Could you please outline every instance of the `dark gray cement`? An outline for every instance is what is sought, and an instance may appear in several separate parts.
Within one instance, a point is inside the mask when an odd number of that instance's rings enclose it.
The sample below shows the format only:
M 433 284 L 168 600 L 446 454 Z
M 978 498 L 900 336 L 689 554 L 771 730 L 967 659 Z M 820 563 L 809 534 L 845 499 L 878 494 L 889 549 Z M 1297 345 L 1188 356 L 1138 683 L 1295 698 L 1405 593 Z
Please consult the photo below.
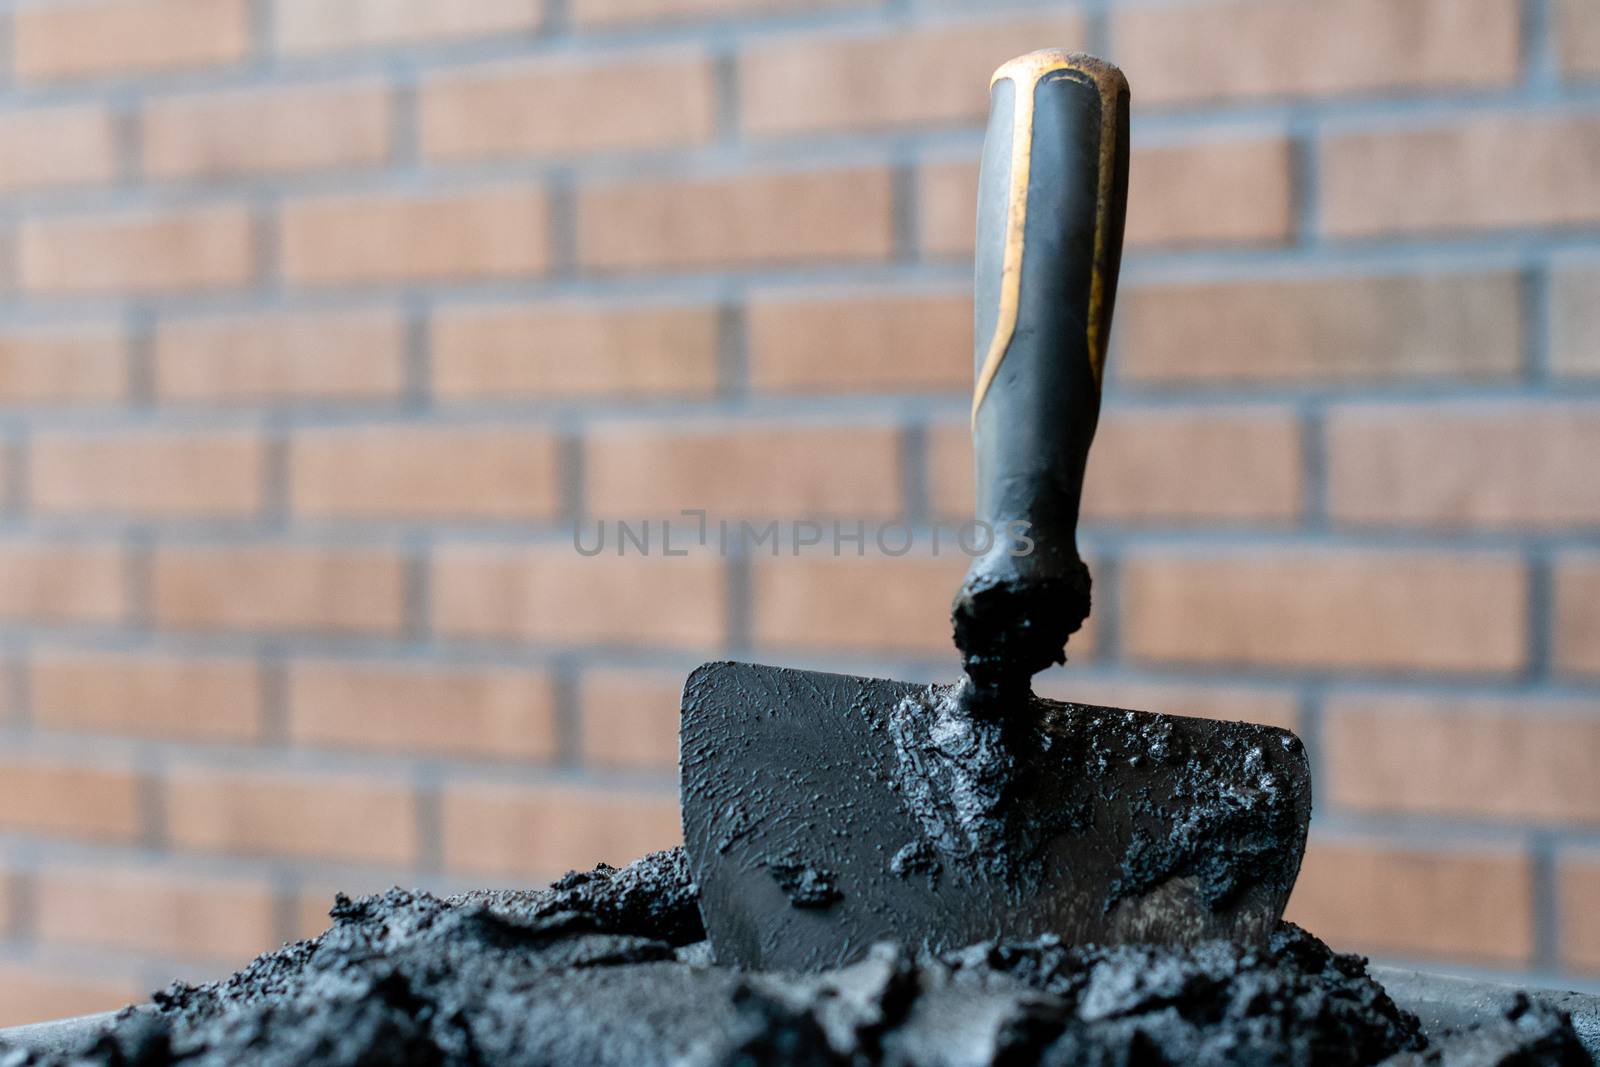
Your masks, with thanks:
M 571 875 L 547 891 L 472 893 L 446 900 L 402 891 L 334 904 L 332 928 L 320 937 L 264 955 L 229 980 L 206 986 L 175 985 L 157 996 L 155 1011 L 129 1012 L 82 1055 L 0 1049 L 0 1067 L 269 1067 L 323 1065 L 706 1065 L 1089 1065 L 1268 1064 L 1498 1067 L 1589 1064 L 1568 1022 L 1555 1010 L 1526 1003 L 1487 1012 L 1493 1023 L 1431 1044 L 1354 957 L 1337 955 L 1305 932 L 1286 924 L 1260 949 L 1217 941 L 1184 949 L 1133 946 L 1068 949 L 1049 937 L 920 956 L 893 945 L 878 946 L 859 964 L 815 974 L 743 973 L 711 963 L 683 856 L 677 851 L 652 855 L 626 868 Z

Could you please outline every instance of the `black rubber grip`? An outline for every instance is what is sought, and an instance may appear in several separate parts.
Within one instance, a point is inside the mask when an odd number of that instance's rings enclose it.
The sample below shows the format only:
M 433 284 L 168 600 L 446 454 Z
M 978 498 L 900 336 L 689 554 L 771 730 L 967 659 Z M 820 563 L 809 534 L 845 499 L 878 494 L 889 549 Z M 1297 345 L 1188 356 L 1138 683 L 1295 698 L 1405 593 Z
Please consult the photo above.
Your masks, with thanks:
M 996 71 L 980 176 L 975 274 L 975 388 L 973 412 L 978 518 L 996 533 L 990 550 L 975 560 L 953 606 L 954 629 L 968 673 L 979 686 L 1012 685 L 1064 657 L 1065 643 L 1089 613 L 1089 577 L 1076 548 L 1076 527 L 1086 461 L 1098 419 L 1101 381 L 1119 269 L 1126 199 L 1128 152 L 1128 89 L 1119 70 L 1093 57 L 1047 50 L 1014 59 Z

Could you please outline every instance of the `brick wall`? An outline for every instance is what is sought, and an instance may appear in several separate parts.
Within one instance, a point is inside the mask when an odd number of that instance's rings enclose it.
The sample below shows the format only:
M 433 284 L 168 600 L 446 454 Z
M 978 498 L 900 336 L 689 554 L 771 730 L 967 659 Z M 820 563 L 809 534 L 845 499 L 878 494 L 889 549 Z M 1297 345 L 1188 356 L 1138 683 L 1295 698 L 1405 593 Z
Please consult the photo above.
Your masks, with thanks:
M 1044 45 L 1088 46 L 1125 66 L 1137 101 L 1128 259 L 1083 535 L 1097 578 L 1095 619 L 1045 690 L 1082 699 L 1295 725 L 1318 768 L 1318 826 L 1293 914 L 1340 945 L 1425 964 L 1600 982 L 1600 14 L 1596 0 L 1225 0 L 1050 4 L 1021 0 L 14 0 L 0 10 L 0 1024 L 101 1008 L 180 975 L 210 975 L 320 923 L 333 888 L 521 884 L 674 841 L 675 691 L 687 669 L 711 654 L 929 678 L 953 671 L 944 613 L 963 558 L 579 557 L 572 522 L 708 508 L 721 517 L 932 521 L 969 514 L 970 221 L 988 71 L 1010 55 Z

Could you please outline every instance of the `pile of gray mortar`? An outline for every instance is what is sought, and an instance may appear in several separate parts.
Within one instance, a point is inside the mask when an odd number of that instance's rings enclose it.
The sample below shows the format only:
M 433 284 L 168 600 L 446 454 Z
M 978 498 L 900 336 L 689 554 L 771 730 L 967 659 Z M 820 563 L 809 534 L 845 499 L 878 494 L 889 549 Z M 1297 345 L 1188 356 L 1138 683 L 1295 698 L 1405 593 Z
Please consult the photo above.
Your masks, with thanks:
M 1228 1064 L 1517 1066 L 1591 1063 L 1565 1019 L 1547 1009 L 1514 1002 L 1500 1021 L 1429 1044 L 1354 956 L 1336 954 L 1307 932 L 1286 923 L 1265 949 L 1217 942 L 1186 950 L 1145 947 L 1067 949 L 1050 939 L 983 944 L 925 959 L 885 944 L 859 964 L 817 975 L 744 974 L 711 962 L 682 852 L 648 855 L 626 868 L 570 875 L 544 891 L 474 893 L 448 899 L 402 891 L 334 904 L 332 928 L 321 936 L 262 956 L 228 980 L 205 986 L 176 985 L 157 995 L 155 1012 L 126 1012 L 88 1056 L 70 1061 L 0 1048 L 0 1067 L 315 1065 L 759 1065 L 1195 1065 Z

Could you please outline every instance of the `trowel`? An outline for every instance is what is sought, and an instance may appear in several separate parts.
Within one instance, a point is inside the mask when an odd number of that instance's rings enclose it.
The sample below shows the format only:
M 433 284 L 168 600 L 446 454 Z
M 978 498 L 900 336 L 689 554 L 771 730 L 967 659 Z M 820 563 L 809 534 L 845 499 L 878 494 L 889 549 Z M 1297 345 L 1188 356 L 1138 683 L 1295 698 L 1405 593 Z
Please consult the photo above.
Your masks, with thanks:
M 707 663 L 689 675 L 681 707 L 681 790 L 685 843 L 712 949 L 720 962 L 767 970 L 814 970 L 852 962 L 881 940 L 934 952 L 992 939 L 1058 935 L 1065 944 L 1264 939 L 1279 920 L 1299 869 L 1310 812 L 1310 773 L 1302 743 L 1292 733 L 1270 727 L 1057 702 L 1032 695 L 1031 675 L 1065 658 L 1065 644 L 1089 614 L 1090 579 L 1075 542 L 1082 479 L 1095 427 L 1120 259 L 1128 167 L 1128 88 L 1120 70 L 1091 56 L 1046 50 L 1013 59 L 994 74 L 977 209 L 973 432 L 979 521 L 994 535 L 957 592 L 951 618 L 966 677 L 954 685 L 929 685 L 730 662 Z

